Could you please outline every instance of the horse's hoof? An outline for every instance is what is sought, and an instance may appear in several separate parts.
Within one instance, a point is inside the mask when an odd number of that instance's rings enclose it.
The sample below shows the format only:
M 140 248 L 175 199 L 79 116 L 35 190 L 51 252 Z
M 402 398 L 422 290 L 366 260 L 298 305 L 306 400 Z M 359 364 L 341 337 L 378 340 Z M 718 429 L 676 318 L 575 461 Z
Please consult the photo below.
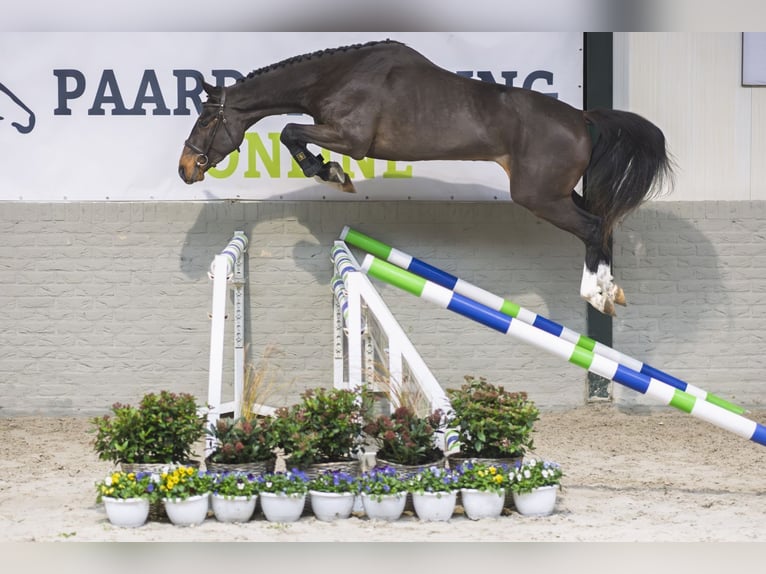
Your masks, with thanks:
M 618 304 L 622 306 L 626 306 L 626 300 L 624 292 L 622 288 L 620 287 L 616 287 L 616 290 L 614 296 L 614 303 Z
M 345 179 L 340 188 L 342 192 L 351 193 L 356 193 L 356 190 L 350 178 L 344 173 Z
M 613 317 L 617 315 L 616 314 L 615 309 L 613 304 L 610 300 L 606 300 L 604 303 L 604 308 L 600 311 L 605 314 Z

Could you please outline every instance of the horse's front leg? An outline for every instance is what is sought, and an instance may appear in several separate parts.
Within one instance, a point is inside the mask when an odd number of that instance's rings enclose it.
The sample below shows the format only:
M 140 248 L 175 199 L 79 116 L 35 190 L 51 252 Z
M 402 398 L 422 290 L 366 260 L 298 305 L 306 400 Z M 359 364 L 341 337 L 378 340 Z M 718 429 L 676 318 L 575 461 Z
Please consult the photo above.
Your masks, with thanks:
M 345 192 L 356 192 L 349 177 L 337 162 L 325 162 L 321 154 L 313 155 L 307 148 L 308 143 L 314 144 L 336 152 L 349 155 L 354 151 L 352 145 L 342 139 L 336 130 L 329 126 L 315 125 L 287 124 L 281 133 L 280 140 L 286 147 L 307 177 L 313 177 L 321 182 L 327 183 Z

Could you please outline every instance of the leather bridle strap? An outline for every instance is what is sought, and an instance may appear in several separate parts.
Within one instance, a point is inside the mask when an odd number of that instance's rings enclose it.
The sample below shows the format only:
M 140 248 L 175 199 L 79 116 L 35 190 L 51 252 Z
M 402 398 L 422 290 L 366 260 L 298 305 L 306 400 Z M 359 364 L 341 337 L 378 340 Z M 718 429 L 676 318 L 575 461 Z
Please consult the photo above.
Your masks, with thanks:
M 226 91 L 221 92 L 221 100 L 219 104 L 205 102 L 202 107 L 217 106 L 218 112 L 215 124 L 211 133 L 205 149 L 193 144 L 188 138 L 185 142 L 185 146 L 197 154 L 196 165 L 200 167 L 206 166 L 209 161 L 209 153 L 213 145 L 219 127 L 223 125 L 225 133 L 233 144 L 234 140 L 229 131 L 226 118 L 224 114 L 224 108 L 226 97 Z M 240 146 L 236 146 L 238 150 Z

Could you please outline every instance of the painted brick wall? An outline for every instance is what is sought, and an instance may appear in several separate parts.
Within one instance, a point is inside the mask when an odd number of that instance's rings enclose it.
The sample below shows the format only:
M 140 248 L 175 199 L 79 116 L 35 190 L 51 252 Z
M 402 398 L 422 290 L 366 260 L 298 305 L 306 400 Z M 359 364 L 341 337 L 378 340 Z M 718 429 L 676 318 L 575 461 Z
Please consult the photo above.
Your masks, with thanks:
M 237 228 L 250 236 L 247 301 L 249 357 L 257 361 L 269 349 L 271 372 L 279 382 L 271 403 L 291 403 L 304 388 L 332 385 L 332 310 L 330 248 L 345 223 L 581 332 L 585 330 L 585 305 L 578 296 L 583 250 L 579 242 L 514 205 L 404 202 L 136 203 L 77 203 L 43 204 L 8 202 L 0 214 L 0 416 L 31 414 L 100 414 L 115 401 L 136 402 L 144 392 L 162 389 L 193 392 L 202 402 L 206 397 L 212 286 L 206 270 Z M 616 237 L 617 273 L 631 304 L 615 320 L 615 347 L 707 389 L 747 405 L 763 405 L 763 346 L 759 326 L 766 311 L 765 202 L 661 203 L 647 205 L 627 220 Z M 515 390 L 526 390 L 541 409 L 570 408 L 585 402 L 585 371 L 380 283 L 380 292 L 443 387 L 459 387 L 465 374 L 481 375 Z M 636 393 L 614 388 L 616 400 L 628 408 L 651 404 Z

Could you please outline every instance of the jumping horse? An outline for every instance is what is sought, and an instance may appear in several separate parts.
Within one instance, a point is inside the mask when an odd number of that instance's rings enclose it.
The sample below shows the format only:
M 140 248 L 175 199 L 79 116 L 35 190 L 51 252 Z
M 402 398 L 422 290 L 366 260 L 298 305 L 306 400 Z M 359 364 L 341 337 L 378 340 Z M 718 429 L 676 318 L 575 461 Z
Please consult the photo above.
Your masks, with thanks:
M 614 283 L 611 271 L 611 237 L 616 224 L 645 200 L 654 195 L 673 174 L 662 131 L 635 113 L 606 109 L 580 110 L 542 93 L 462 77 L 439 67 L 403 43 L 389 40 L 343 47 L 297 56 L 254 71 L 227 88 L 203 84 L 208 97 L 184 146 L 179 165 L 179 176 L 188 184 L 203 180 L 205 172 L 240 146 L 247 129 L 266 116 L 299 112 L 313 117 L 315 125 L 286 124 L 280 138 L 305 175 L 353 193 L 354 186 L 340 165 L 308 151 L 308 143 L 358 160 L 366 157 L 398 161 L 443 160 L 480 160 L 497 162 L 508 175 L 512 200 L 541 218 L 579 238 L 587 247 L 580 293 L 596 310 L 614 315 L 614 303 L 625 305 L 623 290 Z M 582 196 L 573 190 L 581 176 L 585 176 L 585 191 Z

